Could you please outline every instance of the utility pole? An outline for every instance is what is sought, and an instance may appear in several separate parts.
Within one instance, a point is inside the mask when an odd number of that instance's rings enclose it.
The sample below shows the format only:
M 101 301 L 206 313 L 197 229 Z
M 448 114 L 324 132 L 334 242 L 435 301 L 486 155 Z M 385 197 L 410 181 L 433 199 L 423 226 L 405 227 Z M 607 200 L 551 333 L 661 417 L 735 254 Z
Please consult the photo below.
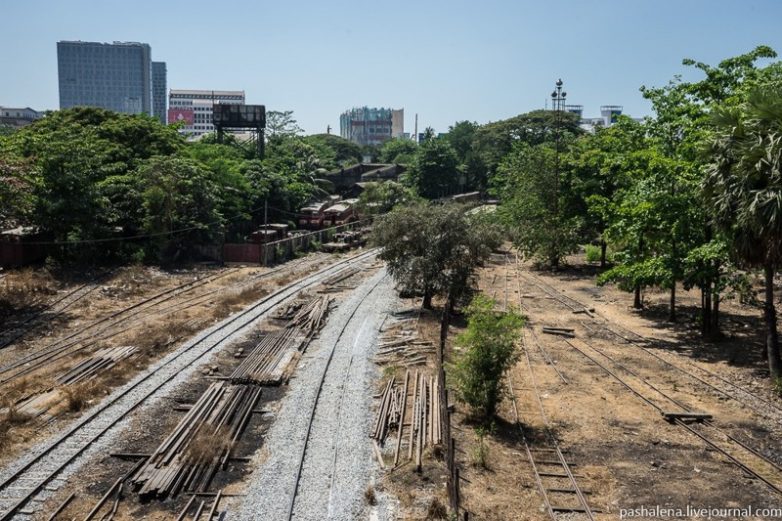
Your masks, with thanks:
M 418 143 L 418 115 L 416 112 L 415 116 L 414 135 L 413 139 L 415 143 Z
M 553 203 L 555 219 L 559 220 L 560 162 L 561 121 L 562 112 L 565 107 L 566 93 L 562 89 L 563 82 L 559 78 L 555 85 L 555 90 L 551 93 L 552 103 L 552 107 L 555 112 L 555 156 L 554 179 L 554 199 Z M 557 268 L 558 259 L 554 259 L 554 268 Z

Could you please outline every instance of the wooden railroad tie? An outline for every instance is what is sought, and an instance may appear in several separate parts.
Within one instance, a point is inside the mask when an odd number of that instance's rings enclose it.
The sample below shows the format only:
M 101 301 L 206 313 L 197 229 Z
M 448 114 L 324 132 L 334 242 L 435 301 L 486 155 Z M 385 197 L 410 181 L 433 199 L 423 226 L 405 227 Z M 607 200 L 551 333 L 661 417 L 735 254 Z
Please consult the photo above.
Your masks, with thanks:
M 673 422 L 676 420 L 680 420 L 684 421 L 689 420 L 700 422 L 712 420 L 714 415 L 708 413 L 688 411 L 681 412 L 661 411 L 661 415 L 668 421 Z
M 563 336 L 570 338 L 575 338 L 575 333 L 573 328 L 552 327 L 546 326 L 542 326 L 542 332 L 547 334 Z

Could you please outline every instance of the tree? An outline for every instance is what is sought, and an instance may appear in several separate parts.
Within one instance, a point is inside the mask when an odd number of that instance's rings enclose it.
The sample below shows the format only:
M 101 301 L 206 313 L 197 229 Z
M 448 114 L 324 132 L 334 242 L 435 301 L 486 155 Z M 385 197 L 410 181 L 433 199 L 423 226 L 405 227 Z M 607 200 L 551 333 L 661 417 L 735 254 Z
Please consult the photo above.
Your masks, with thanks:
M 29 223 L 34 203 L 32 182 L 34 177 L 31 171 L 31 166 L 27 163 L 0 159 L 0 229 L 6 229 Z
M 215 174 L 193 160 L 176 158 L 152 158 L 143 164 L 138 170 L 137 174 L 142 191 L 142 202 L 145 214 L 143 221 L 144 232 L 152 236 L 152 254 L 165 264 L 173 263 L 192 254 L 195 245 L 213 241 L 222 229 L 225 220 L 218 210 L 219 201 L 218 186 Z
M 412 140 L 404 138 L 394 138 L 384 142 L 381 146 L 378 155 L 378 160 L 383 163 L 411 164 L 414 160 L 418 145 Z
M 496 302 L 483 295 L 477 295 L 466 310 L 468 323 L 466 331 L 457 337 L 456 344 L 463 349 L 450 369 L 454 379 L 458 398 L 469 405 L 477 415 L 485 421 L 492 418 L 502 398 L 502 378 L 517 358 L 516 344 L 525 320 L 514 310 L 498 313 L 494 308 Z
M 379 257 L 387 262 L 388 270 L 401 288 L 408 292 L 423 294 L 423 308 L 431 309 L 433 296 L 440 295 L 446 297 L 450 307 L 463 296 L 469 285 L 469 281 L 476 268 L 490 253 L 496 245 L 489 241 L 494 235 L 482 233 L 481 227 L 473 227 L 468 220 L 463 206 L 455 204 L 436 205 L 431 203 L 401 206 L 377 219 L 373 231 L 373 243 L 383 247 Z
M 568 184 L 564 178 L 559 183 L 555 182 L 555 150 L 548 144 L 532 146 L 524 142 L 519 142 L 514 145 L 512 152 L 503 160 L 493 181 L 494 185 L 493 192 L 503 201 L 498 210 L 499 217 L 509 232 L 514 244 L 524 256 L 533 258 L 556 269 L 564 257 L 577 250 L 579 242 L 578 231 L 581 226 L 579 217 L 566 214 Z
M 341 167 L 353 165 L 362 161 L 363 157 L 361 146 L 339 136 L 328 134 L 316 134 L 304 138 L 305 142 L 314 147 L 321 158 L 330 158 L 325 162 L 328 169 L 333 170 Z
M 738 107 L 728 105 L 718 106 L 712 113 L 714 129 L 708 143 L 708 156 L 712 159 L 706 164 L 704 186 L 707 204 L 713 209 L 714 222 L 731 241 L 736 255 L 745 265 L 762 267 L 765 279 L 764 317 L 766 324 L 766 350 L 771 376 L 776 379 L 782 377 L 782 361 L 780 357 L 773 279 L 782 259 L 782 86 L 770 87 L 759 87 L 750 93 L 747 101 Z
M 364 190 L 361 194 L 357 206 L 361 215 L 374 215 L 385 214 L 400 205 L 409 204 L 416 200 L 416 196 L 411 189 L 399 183 L 392 181 L 384 182 L 368 182 L 364 184 Z
M 442 198 L 442 197 L 460 192 L 460 181 L 457 168 L 458 160 L 452 147 L 444 140 L 430 139 L 425 141 L 418 147 L 411 168 L 405 174 L 404 180 L 410 186 L 421 196 L 430 199 Z
M 287 137 L 300 135 L 303 131 L 298 125 L 297 121 L 293 115 L 293 111 L 268 111 L 266 114 L 266 123 L 265 132 L 267 137 L 270 141 L 280 137 Z

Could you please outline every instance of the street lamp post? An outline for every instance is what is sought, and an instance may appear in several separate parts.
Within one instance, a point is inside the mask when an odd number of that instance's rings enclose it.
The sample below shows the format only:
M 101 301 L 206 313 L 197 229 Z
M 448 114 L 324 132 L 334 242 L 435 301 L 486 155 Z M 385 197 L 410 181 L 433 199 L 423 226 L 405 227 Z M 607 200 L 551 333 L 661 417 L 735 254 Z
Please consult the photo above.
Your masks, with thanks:
M 558 79 L 555 85 L 555 89 L 551 94 L 553 111 L 555 111 L 555 154 L 554 177 L 554 199 L 553 203 L 554 215 L 555 220 L 559 220 L 560 162 L 561 121 L 561 115 L 565 108 L 566 92 L 562 90 L 563 83 L 561 79 Z M 560 229 L 555 223 L 555 229 Z

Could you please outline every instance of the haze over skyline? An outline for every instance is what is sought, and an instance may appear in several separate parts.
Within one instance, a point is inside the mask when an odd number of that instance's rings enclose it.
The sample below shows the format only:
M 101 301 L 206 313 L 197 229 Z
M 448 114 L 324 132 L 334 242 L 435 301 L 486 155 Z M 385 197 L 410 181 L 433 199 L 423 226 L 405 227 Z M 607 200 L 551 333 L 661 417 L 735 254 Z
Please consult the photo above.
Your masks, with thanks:
M 216 4 L 199 0 L 156 2 L 141 0 L 133 2 L 83 0 L 55 1 L 31 0 L 4 5 L 6 23 L 0 35 L 1 105 L 51 109 L 59 108 L 56 45 L 57 40 L 149 42 L 154 60 L 168 63 L 168 89 L 216 89 L 245 90 L 248 103 L 266 104 L 267 110 L 291 110 L 306 133 L 339 132 L 339 114 L 348 108 L 364 105 L 405 109 L 405 131 L 412 132 L 414 114 L 419 113 L 419 131 L 430 125 L 442 133 L 457 120 L 469 119 L 482 124 L 543 107 L 558 77 L 564 80 L 569 103 L 584 105 L 584 116 L 598 116 L 600 104 L 623 104 L 625 114 L 641 118 L 650 111 L 638 90 L 641 85 L 660 86 L 681 73 L 686 78 L 698 76 L 680 64 L 685 56 L 712 64 L 764 44 L 782 52 L 778 22 L 782 17 L 782 4 L 773 0 L 622 2 L 617 0 L 544 2 L 488 0 L 480 3 L 459 0 L 415 3 L 406 0 L 372 5 L 355 1 L 223 2 Z

